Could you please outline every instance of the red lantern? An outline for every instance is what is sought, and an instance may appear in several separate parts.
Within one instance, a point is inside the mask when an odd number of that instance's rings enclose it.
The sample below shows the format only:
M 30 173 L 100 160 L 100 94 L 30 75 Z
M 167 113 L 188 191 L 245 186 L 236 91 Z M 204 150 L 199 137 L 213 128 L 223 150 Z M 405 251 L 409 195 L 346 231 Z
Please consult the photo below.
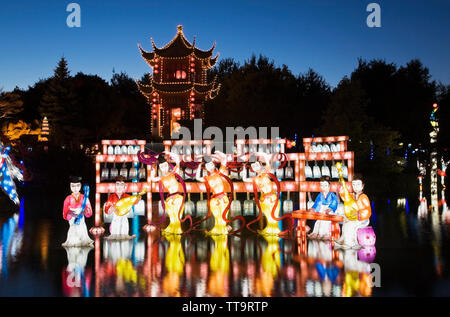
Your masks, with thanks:
M 196 71 L 192 68 L 189 70 L 192 72 Z
M 153 67 L 158 68 L 159 68 L 159 65 L 157 64 Z
M 157 119 L 157 116 L 155 115 L 153 115 L 153 119 Z
M 159 72 L 156 68 L 154 71 L 155 74 L 158 74 Z

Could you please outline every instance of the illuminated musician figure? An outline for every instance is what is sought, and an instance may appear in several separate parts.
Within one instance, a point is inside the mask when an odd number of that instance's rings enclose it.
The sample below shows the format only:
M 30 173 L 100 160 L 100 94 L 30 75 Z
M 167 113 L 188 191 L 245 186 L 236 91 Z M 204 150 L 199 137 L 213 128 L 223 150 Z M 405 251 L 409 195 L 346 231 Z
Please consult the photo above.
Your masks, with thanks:
M 71 177 L 70 184 L 70 188 L 72 192 L 69 196 L 66 197 L 63 207 L 63 218 L 68 221 L 70 226 L 67 235 L 67 240 L 61 245 L 64 247 L 71 247 L 88 246 L 92 245 L 94 241 L 90 239 L 85 222 L 85 217 L 90 218 L 92 215 L 92 208 L 89 199 L 87 199 L 83 215 L 80 220 L 78 225 L 75 221 L 82 211 L 82 206 L 84 198 L 84 195 L 80 193 L 81 187 L 81 177 Z
M 357 205 L 357 213 L 354 220 L 350 220 L 347 216 L 344 216 L 344 222 L 342 228 L 342 234 L 340 238 L 335 241 L 336 247 L 346 249 L 351 249 L 349 248 L 357 249 L 361 248 L 358 242 L 357 235 L 358 229 L 363 228 L 369 226 L 371 213 L 371 208 L 370 201 L 367 195 L 363 193 L 364 184 L 360 175 L 356 174 L 352 182 L 352 187 L 354 194 L 351 194 Z M 343 200 L 345 199 L 345 192 L 341 185 L 339 193 Z
M 264 159 L 266 164 L 264 168 L 258 160 L 250 165 L 252 169 L 257 175 L 251 178 L 243 177 L 243 182 L 253 182 L 254 186 L 256 186 L 257 191 L 261 193 L 259 200 L 262 212 L 267 220 L 267 226 L 262 230 L 258 230 L 258 233 L 262 235 L 279 235 L 281 231 L 277 220 L 272 217 L 272 211 L 276 203 L 277 206 L 274 212 L 275 217 L 279 218 L 280 208 L 279 197 L 277 196 L 277 192 L 274 188 L 274 182 L 269 175 L 271 175 L 270 155 L 266 153 L 261 153 L 259 152 L 255 154 L 262 156 Z M 254 199 L 258 199 L 256 195 Z M 251 224 L 250 221 L 247 226 Z
M 209 207 L 215 220 L 215 226 L 207 233 L 213 235 L 227 235 L 232 229 L 222 217 L 223 213 L 228 206 L 229 209 L 229 201 L 228 193 L 226 190 L 227 182 L 221 174 L 226 175 L 227 171 L 226 165 L 227 161 L 226 155 L 220 151 L 215 151 L 214 157 L 218 158 L 221 163 L 219 170 L 217 170 L 215 164 L 212 160 L 204 165 L 208 173 L 208 176 L 200 177 L 201 167 L 201 163 L 196 172 L 196 181 L 203 182 L 211 189 L 212 193 L 211 199 L 209 201 Z
M 330 192 L 330 178 L 327 176 L 322 176 L 320 180 L 320 187 L 321 191 L 317 197 L 314 204 L 310 210 L 310 211 L 315 212 L 327 214 L 331 214 L 335 213 L 338 205 L 337 196 L 332 192 Z M 321 220 L 317 220 L 314 225 L 314 231 L 308 236 L 312 239 L 331 240 L 331 221 Z
M 125 177 L 121 176 L 116 177 L 115 189 L 115 193 L 110 194 L 107 201 L 104 206 L 104 210 L 106 214 L 112 214 L 112 221 L 110 227 L 110 235 L 107 239 L 129 239 L 135 236 L 129 236 L 129 224 L 127 215 L 117 215 L 115 211 L 115 205 L 120 199 L 131 196 L 126 193 L 127 185 L 125 182 Z M 140 201 L 140 197 L 136 200 L 135 204 Z
M 184 202 L 183 189 L 175 174 L 179 175 L 180 167 L 180 160 L 179 155 L 169 152 L 164 152 L 170 155 L 175 161 L 176 165 L 171 172 L 168 162 L 159 163 L 159 168 L 163 176 L 157 177 L 155 175 L 155 170 L 154 169 L 150 177 L 152 182 L 159 182 L 160 187 L 168 191 L 168 195 L 164 203 L 165 209 L 169 217 L 170 221 L 169 225 L 161 232 L 164 234 L 182 234 L 183 232 L 181 227 L 181 223 L 179 219 L 179 213 L 181 213 L 180 218 L 184 210 Z

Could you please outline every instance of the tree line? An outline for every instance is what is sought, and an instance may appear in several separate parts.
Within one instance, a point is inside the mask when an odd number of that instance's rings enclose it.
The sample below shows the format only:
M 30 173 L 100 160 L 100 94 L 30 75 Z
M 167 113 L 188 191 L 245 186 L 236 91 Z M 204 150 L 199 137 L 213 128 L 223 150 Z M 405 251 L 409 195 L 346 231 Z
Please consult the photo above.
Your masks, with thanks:
M 216 75 L 222 86 L 219 95 L 205 104 L 205 126 L 239 126 L 278 126 L 282 136 L 292 140 L 297 135 L 297 150 L 301 150 L 302 137 L 337 135 L 346 135 L 350 137 L 349 148 L 355 152 L 356 168 L 368 176 L 394 177 L 410 167 L 405 165 L 405 153 L 410 153 L 417 148 L 427 149 L 430 129 L 429 118 L 433 103 L 438 103 L 441 126 L 439 145 L 441 151 L 447 155 L 450 136 L 448 124 L 450 104 L 450 86 L 432 80 L 429 70 L 418 60 L 413 60 L 401 66 L 382 60 L 358 60 L 358 66 L 335 87 L 331 87 L 321 75 L 311 69 L 295 76 L 286 65 L 278 66 L 266 56 L 253 56 L 241 64 L 230 57 L 223 59 L 208 74 L 209 81 Z M 3 123 L 21 119 L 37 128 L 45 115 L 48 119 L 51 131 L 50 144 L 76 150 L 82 144 L 96 143 L 103 139 L 150 139 L 149 130 L 150 108 L 145 97 L 139 91 L 135 81 L 124 72 L 114 73 L 109 83 L 98 76 L 79 73 L 71 76 L 66 58 L 60 58 L 52 77 L 40 80 L 26 89 L 17 88 L 10 92 L 0 92 L 0 115 Z M 148 75 L 143 75 L 141 81 L 148 82 Z

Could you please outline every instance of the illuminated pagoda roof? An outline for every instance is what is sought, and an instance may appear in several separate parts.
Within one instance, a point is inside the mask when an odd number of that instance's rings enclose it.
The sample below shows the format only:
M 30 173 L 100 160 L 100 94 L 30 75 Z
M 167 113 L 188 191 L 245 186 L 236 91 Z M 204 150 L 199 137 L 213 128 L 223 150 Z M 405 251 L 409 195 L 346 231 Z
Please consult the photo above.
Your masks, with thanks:
M 187 57 L 193 55 L 198 59 L 202 59 L 202 67 L 206 69 L 210 69 L 214 66 L 218 59 L 219 54 L 212 58 L 213 53 L 216 43 L 214 42 L 213 46 L 208 50 L 201 50 L 195 47 L 195 36 L 192 44 L 188 41 L 184 35 L 182 25 L 177 25 L 177 33 L 175 36 L 168 44 L 161 48 L 158 48 L 151 37 L 152 48 L 153 46 L 153 52 L 148 52 L 142 49 L 141 45 L 138 44 L 141 54 L 148 64 L 153 67 L 154 61 L 157 57 L 170 58 L 180 58 Z
M 168 94 L 175 94 L 195 92 L 195 94 L 204 95 L 205 99 L 212 99 L 216 97 L 220 89 L 221 84 L 216 84 L 217 75 L 212 82 L 208 84 L 190 83 L 178 83 L 169 85 L 162 83 L 158 83 L 152 80 L 150 85 L 143 84 L 138 81 L 136 81 L 141 92 L 143 94 L 148 98 L 151 98 L 153 92 L 156 92 L 161 95 Z M 151 76 L 149 73 L 150 78 L 151 80 Z

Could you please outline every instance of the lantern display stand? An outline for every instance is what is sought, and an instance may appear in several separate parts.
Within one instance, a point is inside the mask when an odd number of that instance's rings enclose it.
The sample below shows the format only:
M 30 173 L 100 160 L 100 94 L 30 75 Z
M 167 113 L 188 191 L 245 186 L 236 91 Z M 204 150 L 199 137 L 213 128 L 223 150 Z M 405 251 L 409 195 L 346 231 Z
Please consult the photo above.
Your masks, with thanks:
M 320 193 L 320 183 L 319 179 L 322 173 L 309 178 L 307 164 L 321 165 L 327 175 L 326 169 L 331 169 L 335 161 L 343 162 L 347 169 L 347 186 L 351 192 L 350 184 L 353 178 L 354 160 L 354 153 L 347 150 L 348 136 L 333 136 L 329 137 L 303 138 L 304 153 L 285 153 L 287 139 L 255 139 L 249 140 L 237 139 L 234 145 L 235 155 L 227 154 L 228 161 L 232 161 L 237 157 L 244 162 L 248 162 L 253 152 L 263 152 L 271 154 L 283 153 L 287 161 L 283 169 L 273 165 L 272 171 L 280 181 L 280 192 L 298 193 L 298 205 L 300 210 L 307 210 L 307 199 L 308 193 Z M 102 218 L 101 195 L 113 193 L 115 189 L 115 183 L 110 179 L 105 181 L 101 174 L 101 164 L 111 163 L 118 166 L 116 173 L 120 174 L 124 163 L 133 165 L 138 162 L 137 151 L 129 153 L 130 146 L 144 152 L 146 141 L 142 140 L 102 140 L 103 154 L 96 155 L 96 183 L 95 206 L 95 227 L 91 228 L 91 233 L 102 234 Z M 190 157 L 191 154 L 198 155 L 211 155 L 213 150 L 213 140 L 165 140 L 163 143 L 165 151 L 172 152 Z M 153 192 L 159 196 L 159 187 L 157 183 L 150 183 L 151 167 L 146 165 L 146 181 L 128 182 L 127 193 L 141 192 L 144 185 L 147 185 L 146 204 L 146 215 L 147 223 L 144 227 L 144 231 L 151 232 L 156 228 L 151 225 L 152 219 L 152 198 Z M 243 173 L 248 173 L 249 177 L 255 176 L 247 168 L 244 172 L 232 176 L 234 191 L 238 193 L 252 193 L 253 189 L 252 184 L 243 182 L 242 177 Z M 183 171 L 182 175 L 186 182 L 187 193 L 206 193 L 205 183 L 200 183 L 188 177 Z M 330 191 L 337 192 L 340 186 L 337 178 L 332 178 L 330 184 Z M 127 146 L 127 155 L 123 153 Z M 117 151 L 120 147 L 121 151 Z

